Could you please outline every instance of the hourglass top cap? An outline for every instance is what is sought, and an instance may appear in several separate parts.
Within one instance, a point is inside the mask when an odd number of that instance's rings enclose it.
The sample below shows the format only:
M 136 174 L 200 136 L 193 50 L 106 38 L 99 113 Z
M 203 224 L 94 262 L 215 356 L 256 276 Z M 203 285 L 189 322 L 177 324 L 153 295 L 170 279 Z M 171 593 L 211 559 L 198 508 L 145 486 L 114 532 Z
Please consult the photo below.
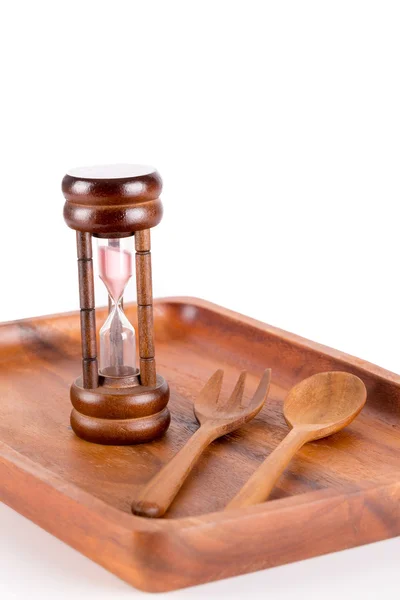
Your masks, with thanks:
M 121 233 L 125 234 L 153 227 L 159 223 L 162 217 L 162 204 L 159 198 L 162 188 L 162 180 L 155 168 L 149 166 L 129 164 L 118 164 L 77 168 L 69 170 L 62 180 L 62 191 L 66 199 L 64 207 L 64 218 L 68 226 L 76 230 L 102 235 Z

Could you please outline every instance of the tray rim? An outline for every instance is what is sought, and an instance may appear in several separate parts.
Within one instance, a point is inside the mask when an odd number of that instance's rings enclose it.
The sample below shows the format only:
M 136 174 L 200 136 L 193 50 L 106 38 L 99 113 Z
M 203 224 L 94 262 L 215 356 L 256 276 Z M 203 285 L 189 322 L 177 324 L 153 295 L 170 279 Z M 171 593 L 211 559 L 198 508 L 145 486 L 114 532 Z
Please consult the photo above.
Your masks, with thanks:
M 287 339 L 293 345 L 318 351 L 342 362 L 351 363 L 356 367 L 390 382 L 396 384 L 400 387 L 400 375 L 368 361 L 299 335 L 266 323 L 208 300 L 190 296 L 165 296 L 152 299 L 154 308 L 164 304 L 191 305 L 200 308 L 205 309 L 256 328 L 266 332 L 280 339 Z M 55 313 L 0 322 L 0 328 L 25 323 L 35 324 L 41 321 L 61 319 L 75 316 L 79 318 L 79 311 L 74 310 L 59 313 Z M 96 314 L 108 309 L 104 306 L 96 308 Z M 125 304 L 126 308 L 137 306 L 133 301 Z
M 152 544 L 159 543 L 164 546 L 177 537 L 184 541 L 190 538 L 192 531 L 206 530 L 211 527 L 222 533 L 231 528 L 261 527 L 260 518 L 268 529 L 282 515 L 290 515 L 306 509 L 322 511 L 330 506 L 346 503 L 352 498 L 357 502 L 371 493 L 393 498 L 400 496 L 400 471 L 372 481 L 356 483 L 353 490 L 343 492 L 330 488 L 300 494 L 245 508 L 220 511 L 193 516 L 159 519 L 153 520 L 127 513 L 109 504 L 37 463 L 0 441 L 0 474 L 2 463 L 8 473 L 11 467 L 15 477 L 33 477 L 33 481 L 43 484 L 48 493 L 60 494 L 71 506 L 75 503 L 108 524 L 125 537 L 141 535 Z M 263 331 L 278 338 L 286 340 L 293 345 L 318 351 L 337 360 L 390 383 L 400 388 L 400 376 L 381 367 L 308 339 L 267 324 L 202 299 L 181 296 L 155 299 L 155 308 L 166 304 L 189 305 L 204 309 Z M 115 573 L 141 589 L 153 591 L 169 590 L 194 584 L 189 579 L 189 583 L 154 588 L 149 580 L 142 581 L 138 576 L 130 576 L 114 567 Z M 42 321 L 59 319 L 80 314 L 76 311 L 12 321 L 0 324 L 0 329 L 4 326 L 28 322 L 34 325 Z M 24 496 L 12 492 L 9 496 L 6 489 L 6 503 L 29 517 L 30 508 Z M 73 541 L 69 543 L 110 570 L 109 560 L 103 560 Z M 58 533 L 47 525 L 46 516 L 39 518 L 35 516 L 34 521 L 58 537 Z M 393 537 L 389 534 L 375 538 Z M 36 515 L 34 506 L 31 514 Z M 359 545 L 362 541 L 351 545 Z M 2 490 L 0 485 L 0 498 Z

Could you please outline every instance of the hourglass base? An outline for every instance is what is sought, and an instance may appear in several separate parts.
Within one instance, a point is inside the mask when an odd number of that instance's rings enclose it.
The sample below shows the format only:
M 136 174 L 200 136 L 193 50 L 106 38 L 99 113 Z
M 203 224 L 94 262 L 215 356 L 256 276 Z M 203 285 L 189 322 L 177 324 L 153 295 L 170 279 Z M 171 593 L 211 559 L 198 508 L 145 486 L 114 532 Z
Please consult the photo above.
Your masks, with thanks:
M 82 387 L 82 379 L 78 378 L 71 387 L 70 395 L 73 408 L 71 415 L 71 425 L 73 430 L 78 437 L 90 442 L 108 445 L 127 445 L 147 442 L 162 436 L 166 431 L 170 423 L 170 415 L 167 405 L 169 398 L 169 388 L 167 383 L 161 376 L 157 375 L 157 382 L 155 387 L 147 387 L 139 385 L 137 376 L 115 379 L 100 376 L 99 387 L 94 389 L 86 389 Z

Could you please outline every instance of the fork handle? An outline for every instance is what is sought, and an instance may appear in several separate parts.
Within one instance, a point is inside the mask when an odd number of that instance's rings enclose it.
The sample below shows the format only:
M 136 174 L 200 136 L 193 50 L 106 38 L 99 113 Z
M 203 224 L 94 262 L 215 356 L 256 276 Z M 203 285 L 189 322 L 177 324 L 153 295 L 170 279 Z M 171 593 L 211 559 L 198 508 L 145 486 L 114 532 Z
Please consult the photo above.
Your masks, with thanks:
M 276 482 L 297 451 L 310 439 L 310 432 L 300 428 L 291 430 L 288 434 L 277 447 L 264 461 L 257 469 L 238 493 L 228 504 L 225 509 L 241 508 L 260 503 L 266 500 L 274 487 Z
M 136 515 L 155 518 L 163 516 L 171 504 L 187 477 L 204 450 L 213 440 L 214 436 L 212 430 L 204 426 L 200 426 L 183 447 L 147 484 L 141 491 L 137 499 L 132 502 L 132 512 Z

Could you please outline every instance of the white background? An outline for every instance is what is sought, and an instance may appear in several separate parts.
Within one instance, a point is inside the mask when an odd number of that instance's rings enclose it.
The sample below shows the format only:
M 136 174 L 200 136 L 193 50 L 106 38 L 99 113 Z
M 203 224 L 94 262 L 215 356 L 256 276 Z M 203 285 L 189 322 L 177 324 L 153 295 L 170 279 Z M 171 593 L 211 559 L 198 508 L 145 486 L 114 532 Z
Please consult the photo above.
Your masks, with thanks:
M 34 1 L 4 3 L 0 9 L 1 95 L 1 290 L 0 321 L 77 309 L 78 301 L 74 234 L 63 222 L 60 182 L 68 167 L 123 162 L 154 164 L 163 176 L 165 218 L 153 234 L 153 270 L 155 295 L 196 295 L 400 372 L 399 268 L 398 220 L 400 139 L 400 3 L 393 1 L 205 1 Z M 295 597 L 398 598 L 398 539 L 167 596 L 246 598 L 251 590 L 255 598 Z M 2 599 L 42 598 L 123 598 L 141 595 L 2 505 L 0 512 L 0 595 Z

